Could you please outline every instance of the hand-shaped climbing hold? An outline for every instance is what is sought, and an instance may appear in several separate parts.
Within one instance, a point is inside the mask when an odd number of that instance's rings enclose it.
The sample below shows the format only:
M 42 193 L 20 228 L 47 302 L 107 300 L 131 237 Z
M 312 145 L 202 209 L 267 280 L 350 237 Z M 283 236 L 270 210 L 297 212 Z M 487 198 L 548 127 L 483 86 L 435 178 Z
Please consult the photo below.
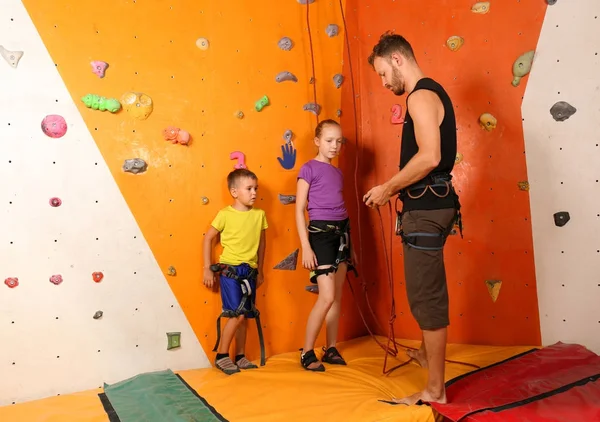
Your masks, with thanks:
M 291 169 L 294 167 L 296 159 L 296 150 L 291 143 L 287 143 L 281 146 L 283 157 L 284 158 L 278 157 L 277 158 L 280 164 L 284 169 Z

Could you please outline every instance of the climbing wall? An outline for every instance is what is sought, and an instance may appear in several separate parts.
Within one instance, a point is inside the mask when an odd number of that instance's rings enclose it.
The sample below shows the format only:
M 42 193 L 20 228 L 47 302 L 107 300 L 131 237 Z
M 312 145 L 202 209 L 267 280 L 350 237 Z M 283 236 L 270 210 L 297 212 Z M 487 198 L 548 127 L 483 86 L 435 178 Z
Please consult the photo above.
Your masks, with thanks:
M 528 79 L 524 77 L 517 86 L 513 86 L 513 64 L 522 54 L 535 49 L 547 6 L 544 0 L 515 2 L 491 1 L 486 9 L 473 1 L 461 0 L 437 3 L 424 7 L 423 2 L 379 0 L 375 1 L 348 1 L 347 9 L 356 15 L 358 48 L 351 50 L 360 80 L 357 94 L 360 105 L 359 170 L 358 188 L 361 197 L 373 186 L 384 182 L 398 171 L 399 154 L 402 125 L 393 123 L 395 110 L 406 111 L 406 96 L 397 97 L 381 85 L 381 80 L 368 64 L 367 59 L 382 33 L 389 30 L 403 35 L 411 42 L 419 63 L 426 74 L 441 83 L 452 98 L 457 116 L 459 153 L 453 175 L 461 199 L 464 222 L 464 239 L 453 235 L 449 240 L 445 251 L 450 299 L 449 341 L 490 344 L 540 344 L 540 336 L 525 154 L 520 107 Z M 385 234 L 383 240 L 379 216 L 374 210 L 354 206 L 352 218 L 356 221 L 360 210 L 364 263 L 369 263 L 368 270 L 363 271 L 372 305 L 376 311 L 380 334 L 388 334 L 391 299 L 385 255 L 386 249 L 392 262 L 396 306 L 396 336 L 420 339 L 420 331 L 410 312 L 406 298 L 400 239 L 390 233 L 395 221 L 386 207 L 381 209 Z M 343 108 L 352 107 L 351 97 L 344 96 Z M 340 164 L 346 169 L 355 164 L 351 161 Z M 355 193 L 349 187 L 348 196 Z
M 598 306 L 600 295 L 600 174 L 599 170 L 600 142 L 600 5 L 596 0 L 559 1 L 549 6 L 541 33 L 522 108 L 528 171 L 531 188 L 532 221 L 542 337 L 544 345 L 558 341 L 580 343 L 600 353 L 600 310 Z
M 127 205 L 104 160 L 23 5 L 17 0 L 3 1 L 0 12 L 0 42 L 3 58 L 0 62 L 0 88 L 3 98 L 0 108 L 0 207 L 2 222 L 0 233 L 0 336 L 4 341 L 0 351 L 0 405 L 98 387 L 104 382 L 114 382 L 144 371 L 172 368 L 183 369 L 210 366 L 209 361 L 155 259 L 144 235 Z M 89 70 L 89 63 L 82 79 L 98 78 Z
M 205 1 L 194 4 L 185 1 L 153 2 L 110 0 L 75 8 L 70 0 L 54 1 L 24 0 L 25 5 L 70 95 L 103 158 L 92 160 L 92 168 L 79 156 L 83 169 L 70 180 L 78 181 L 85 175 L 106 165 L 140 229 L 136 239 L 146 239 L 161 272 L 154 275 L 163 283 L 157 295 L 169 287 L 211 361 L 216 335 L 216 316 L 221 312 L 220 293 L 206 289 L 202 283 L 202 238 L 218 210 L 233 202 L 226 188 L 226 176 L 238 164 L 244 164 L 259 177 L 259 199 L 256 206 L 266 210 L 268 220 L 265 283 L 257 297 L 268 356 L 302 347 L 305 322 L 317 296 L 307 292 L 308 274 L 295 254 L 300 247 L 294 219 L 294 203 L 288 198 L 296 192 L 296 176 L 301 164 L 317 154 L 312 138 L 318 117 L 310 110 L 316 96 L 321 118 L 338 118 L 342 91 L 347 84 L 335 76 L 342 71 L 343 27 L 339 2 L 314 2 L 308 6 L 296 1 L 286 1 L 274 8 L 271 4 L 251 1 L 237 2 L 235 9 L 223 3 Z M 365 333 L 350 293 L 346 291 L 339 340 Z M 94 110 L 90 94 L 117 100 L 122 105 L 118 112 Z M 247 355 L 254 360 L 260 355 L 254 322 L 249 325 Z M 89 220 L 90 231 L 103 233 L 91 236 L 91 245 L 106 236 L 93 218 Z M 76 196 L 51 212 L 82 205 Z M 138 287 L 149 267 L 135 269 Z M 191 334 L 182 333 L 181 341 L 184 346 L 196 340 Z M 137 253 L 133 233 L 124 246 Z M 97 184 L 85 184 L 87 195 L 95 195 Z M 116 249 L 107 239 L 100 250 Z M 315 347 L 320 348 L 325 338 L 324 329 Z M 114 213 L 104 212 L 102 222 L 114 217 Z M 291 265 L 279 265 L 291 254 Z M 74 257 L 73 264 L 89 270 Z M 35 99 L 24 99 L 23 104 L 37 103 Z M 217 247 L 213 256 L 216 260 L 221 249 Z M 43 194 L 60 196 L 52 190 Z M 22 48 L 17 41 L 10 48 Z

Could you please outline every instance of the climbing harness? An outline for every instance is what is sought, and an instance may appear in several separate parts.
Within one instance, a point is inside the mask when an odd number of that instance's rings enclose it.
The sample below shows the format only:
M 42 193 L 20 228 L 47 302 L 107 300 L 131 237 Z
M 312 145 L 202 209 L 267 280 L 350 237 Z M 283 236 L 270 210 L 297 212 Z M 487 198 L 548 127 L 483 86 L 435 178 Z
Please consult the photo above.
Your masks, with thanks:
M 400 191 L 396 200 L 396 235 L 400 236 L 404 243 L 415 249 L 433 251 L 443 249 L 447 239 L 452 231 L 454 226 L 458 226 L 462 239 L 462 217 L 460 211 L 460 203 L 452 183 L 452 175 L 448 173 L 436 173 L 428 176 L 420 181 Z M 412 232 L 407 234 L 403 231 L 402 222 L 403 211 L 398 211 L 397 206 L 398 200 L 403 200 L 407 198 L 414 199 L 420 199 L 428 190 L 441 199 L 453 194 L 455 204 L 456 214 L 454 219 L 442 233 L 430 233 Z M 445 188 L 445 193 L 441 195 L 436 192 L 434 188 Z M 416 192 L 421 192 L 418 194 L 413 194 Z
M 260 319 L 260 313 L 252 300 L 252 289 L 249 280 L 255 280 L 259 272 L 253 267 L 245 278 L 238 276 L 235 268 L 229 265 L 220 263 L 211 265 L 210 268 L 215 274 L 219 274 L 237 281 L 240 285 L 242 292 L 242 298 L 239 305 L 235 311 L 229 310 L 225 310 L 217 317 L 217 337 L 213 352 L 218 350 L 218 346 L 220 342 L 221 332 L 221 318 L 236 318 L 243 314 L 249 318 L 254 318 L 256 321 L 261 353 L 261 360 L 260 365 L 264 366 L 266 361 L 265 354 L 264 339 Z M 246 302 L 250 302 L 250 312 L 245 309 Z
M 351 256 L 350 224 L 348 220 L 344 220 L 341 224 L 328 224 L 320 221 L 312 222 L 308 225 L 307 230 L 312 233 L 333 233 L 339 237 L 340 243 L 334 264 L 329 267 L 312 270 L 310 274 L 310 281 L 316 284 L 318 276 L 322 275 L 326 275 L 332 272 L 336 273 L 340 263 L 345 261 L 348 267 L 347 271 L 353 271 L 357 278 L 358 274 L 353 264 Z

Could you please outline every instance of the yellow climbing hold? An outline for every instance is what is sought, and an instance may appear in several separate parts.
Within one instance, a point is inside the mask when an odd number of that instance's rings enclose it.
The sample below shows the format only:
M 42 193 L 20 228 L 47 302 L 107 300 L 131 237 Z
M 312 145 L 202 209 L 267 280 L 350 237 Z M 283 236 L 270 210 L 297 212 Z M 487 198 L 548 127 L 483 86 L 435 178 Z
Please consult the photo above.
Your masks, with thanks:
M 495 301 L 496 303 L 501 288 L 502 282 L 501 280 L 486 280 L 485 283 L 487 287 L 489 293 L 494 303 Z
M 462 153 L 458 152 L 457 152 L 455 160 L 456 165 L 457 164 L 461 162 L 462 162 L 463 158 L 464 158 Z
M 461 48 L 464 43 L 464 39 L 462 37 L 458 36 L 452 36 L 450 37 L 449 37 L 446 43 L 448 47 L 451 51 L 457 51 Z
M 535 53 L 535 51 L 528 51 L 517 58 L 513 64 L 513 77 L 512 85 L 516 87 L 520 85 L 520 80 L 530 72 L 532 65 Z
M 209 46 L 209 41 L 205 38 L 198 38 L 196 42 L 196 46 L 201 50 L 207 50 Z
M 488 113 L 484 113 L 480 116 L 479 121 L 480 127 L 488 131 L 491 131 L 496 128 L 497 124 L 497 120 L 492 114 Z
M 471 10 L 473 13 L 480 14 L 486 14 L 489 12 L 490 8 L 490 2 L 477 2 L 472 6 Z
M 530 186 L 528 181 L 521 181 L 517 183 L 520 190 L 525 191 L 529 191 Z

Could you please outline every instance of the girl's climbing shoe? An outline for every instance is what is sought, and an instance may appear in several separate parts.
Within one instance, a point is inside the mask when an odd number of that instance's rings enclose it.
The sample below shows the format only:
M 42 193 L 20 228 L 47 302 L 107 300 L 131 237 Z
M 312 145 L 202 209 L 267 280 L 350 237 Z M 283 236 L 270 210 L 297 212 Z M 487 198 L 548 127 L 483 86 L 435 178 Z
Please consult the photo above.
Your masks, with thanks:
M 333 364 L 344 365 L 348 365 L 340 354 L 336 347 L 330 347 L 329 349 L 325 349 L 325 347 L 323 347 L 323 351 L 326 353 L 323 355 L 322 361 L 328 363 Z
M 324 365 L 320 364 L 315 354 L 314 350 L 311 350 L 305 353 L 301 353 L 301 365 L 307 370 L 317 372 L 321 372 L 325 371 Z M 315 367 L 308 367 L 314 363 L 319 363 L 319 365 Z

